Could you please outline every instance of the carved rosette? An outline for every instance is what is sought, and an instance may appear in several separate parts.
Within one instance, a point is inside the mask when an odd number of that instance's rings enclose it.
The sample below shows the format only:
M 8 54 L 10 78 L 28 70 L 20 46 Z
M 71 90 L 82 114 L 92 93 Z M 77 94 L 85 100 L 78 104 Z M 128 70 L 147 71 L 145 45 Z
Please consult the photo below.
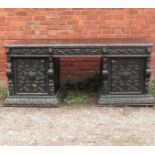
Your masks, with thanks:
M 49 67 L 48 71 L 49 81 L 49 93 L 50 95 L 54 95 L 54 62 L 52 61 L 54 61 L 52 57 L 49 57 Z
M 101 61 L 102 65 L 101 69 L 102 67 L 102 85 L 103 83 L 102 92 L 104 94 L 108 94 L 108 58 L 103 58 L 101 59 L 102 63 Z

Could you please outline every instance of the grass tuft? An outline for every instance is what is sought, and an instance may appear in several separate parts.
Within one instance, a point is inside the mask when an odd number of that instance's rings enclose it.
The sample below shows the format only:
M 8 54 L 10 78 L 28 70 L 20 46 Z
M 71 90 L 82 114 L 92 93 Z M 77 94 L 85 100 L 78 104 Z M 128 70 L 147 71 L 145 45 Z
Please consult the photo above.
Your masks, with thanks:
M 149 89 L 149 93 L 153 96 L 155 96 L 155 79 L 151 81 L 150 80 Z
M 5 99 L 7 96 L 8 95 L 7 90 L 6 88 L 1 88 L 0 86 L 0 99 Z
M 64 100 L 64 105 L 69 105 L 70 106 L 74 104 L 85 103 L 89 101 L 90 97 L 90 95 L 82 92 L 71 91 L 69 92 L 68 93 L 65 99 Z

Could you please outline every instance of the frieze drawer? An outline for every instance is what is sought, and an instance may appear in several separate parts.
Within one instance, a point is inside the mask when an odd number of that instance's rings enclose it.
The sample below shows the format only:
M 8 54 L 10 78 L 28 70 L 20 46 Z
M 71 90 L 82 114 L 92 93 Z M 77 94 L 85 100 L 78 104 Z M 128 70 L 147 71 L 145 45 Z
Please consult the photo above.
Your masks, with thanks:
M 55 48 L 57 49 L 53 49 L 52 53 L 54 54 L 52 55 L 61 55 L 59 56 L 64 55 L 69 55 L 67 56 L 72 55 L 78 55 L 76 56 L 85 55 L 89 55 L 87 56 L 91 55 L 95 55 L 94 56 L 98 55 L 102 55 L 102 48 Z
M 108 48 L 103 48 L 103 54 L 106 55 L 111 56 L 112 58 L 113 54 L 115 56 L 126 56 L 130 57 L 135 56 L 145 56 L 149 54 L 150 52 L 147 48 L 143 47 L 106 47 Z

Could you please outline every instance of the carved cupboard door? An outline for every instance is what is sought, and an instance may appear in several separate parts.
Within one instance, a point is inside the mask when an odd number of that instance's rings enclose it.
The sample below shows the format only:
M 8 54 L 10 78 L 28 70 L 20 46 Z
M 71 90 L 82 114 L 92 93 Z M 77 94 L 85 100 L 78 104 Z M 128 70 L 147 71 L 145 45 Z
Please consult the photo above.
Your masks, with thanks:
M 143 93 L 144 89 L 144 68 L 145 66 L 144 61 L 145 63 L 144 58 L 111 58 L 110 61 L 110 70 L 109 81 L 110 93 L 116 94 L 129 93 Z
M 48 83 L 49 80 L 47 72 L 48 70 L 48 59 L 46 58 L 14 58 L 13 64 L 14 68 L 14 72 L 15 72 L 14 76 L 15 88 L 15 93 L 18 94 L 36 94 L 45 95 L 49 93 L 49 88 Z

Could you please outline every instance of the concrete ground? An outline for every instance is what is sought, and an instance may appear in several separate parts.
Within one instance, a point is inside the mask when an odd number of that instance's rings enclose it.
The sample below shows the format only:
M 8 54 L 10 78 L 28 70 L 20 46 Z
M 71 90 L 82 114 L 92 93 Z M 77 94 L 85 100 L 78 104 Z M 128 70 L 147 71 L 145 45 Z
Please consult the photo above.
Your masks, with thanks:
M 66 145 L 155 145 L 155 108 L 151 108 L 145 107 L 141 108 L 133 107 L 126 107 L 122 108 L 116 107 L 97 107 L 93 102 L 91 103 L 80 104 L 71 106 L 62 106 L 58 108 L 30 108 L 8 107 L 2 107 L 3 101 L 1 101 L 0 112 L 0 145 Z

